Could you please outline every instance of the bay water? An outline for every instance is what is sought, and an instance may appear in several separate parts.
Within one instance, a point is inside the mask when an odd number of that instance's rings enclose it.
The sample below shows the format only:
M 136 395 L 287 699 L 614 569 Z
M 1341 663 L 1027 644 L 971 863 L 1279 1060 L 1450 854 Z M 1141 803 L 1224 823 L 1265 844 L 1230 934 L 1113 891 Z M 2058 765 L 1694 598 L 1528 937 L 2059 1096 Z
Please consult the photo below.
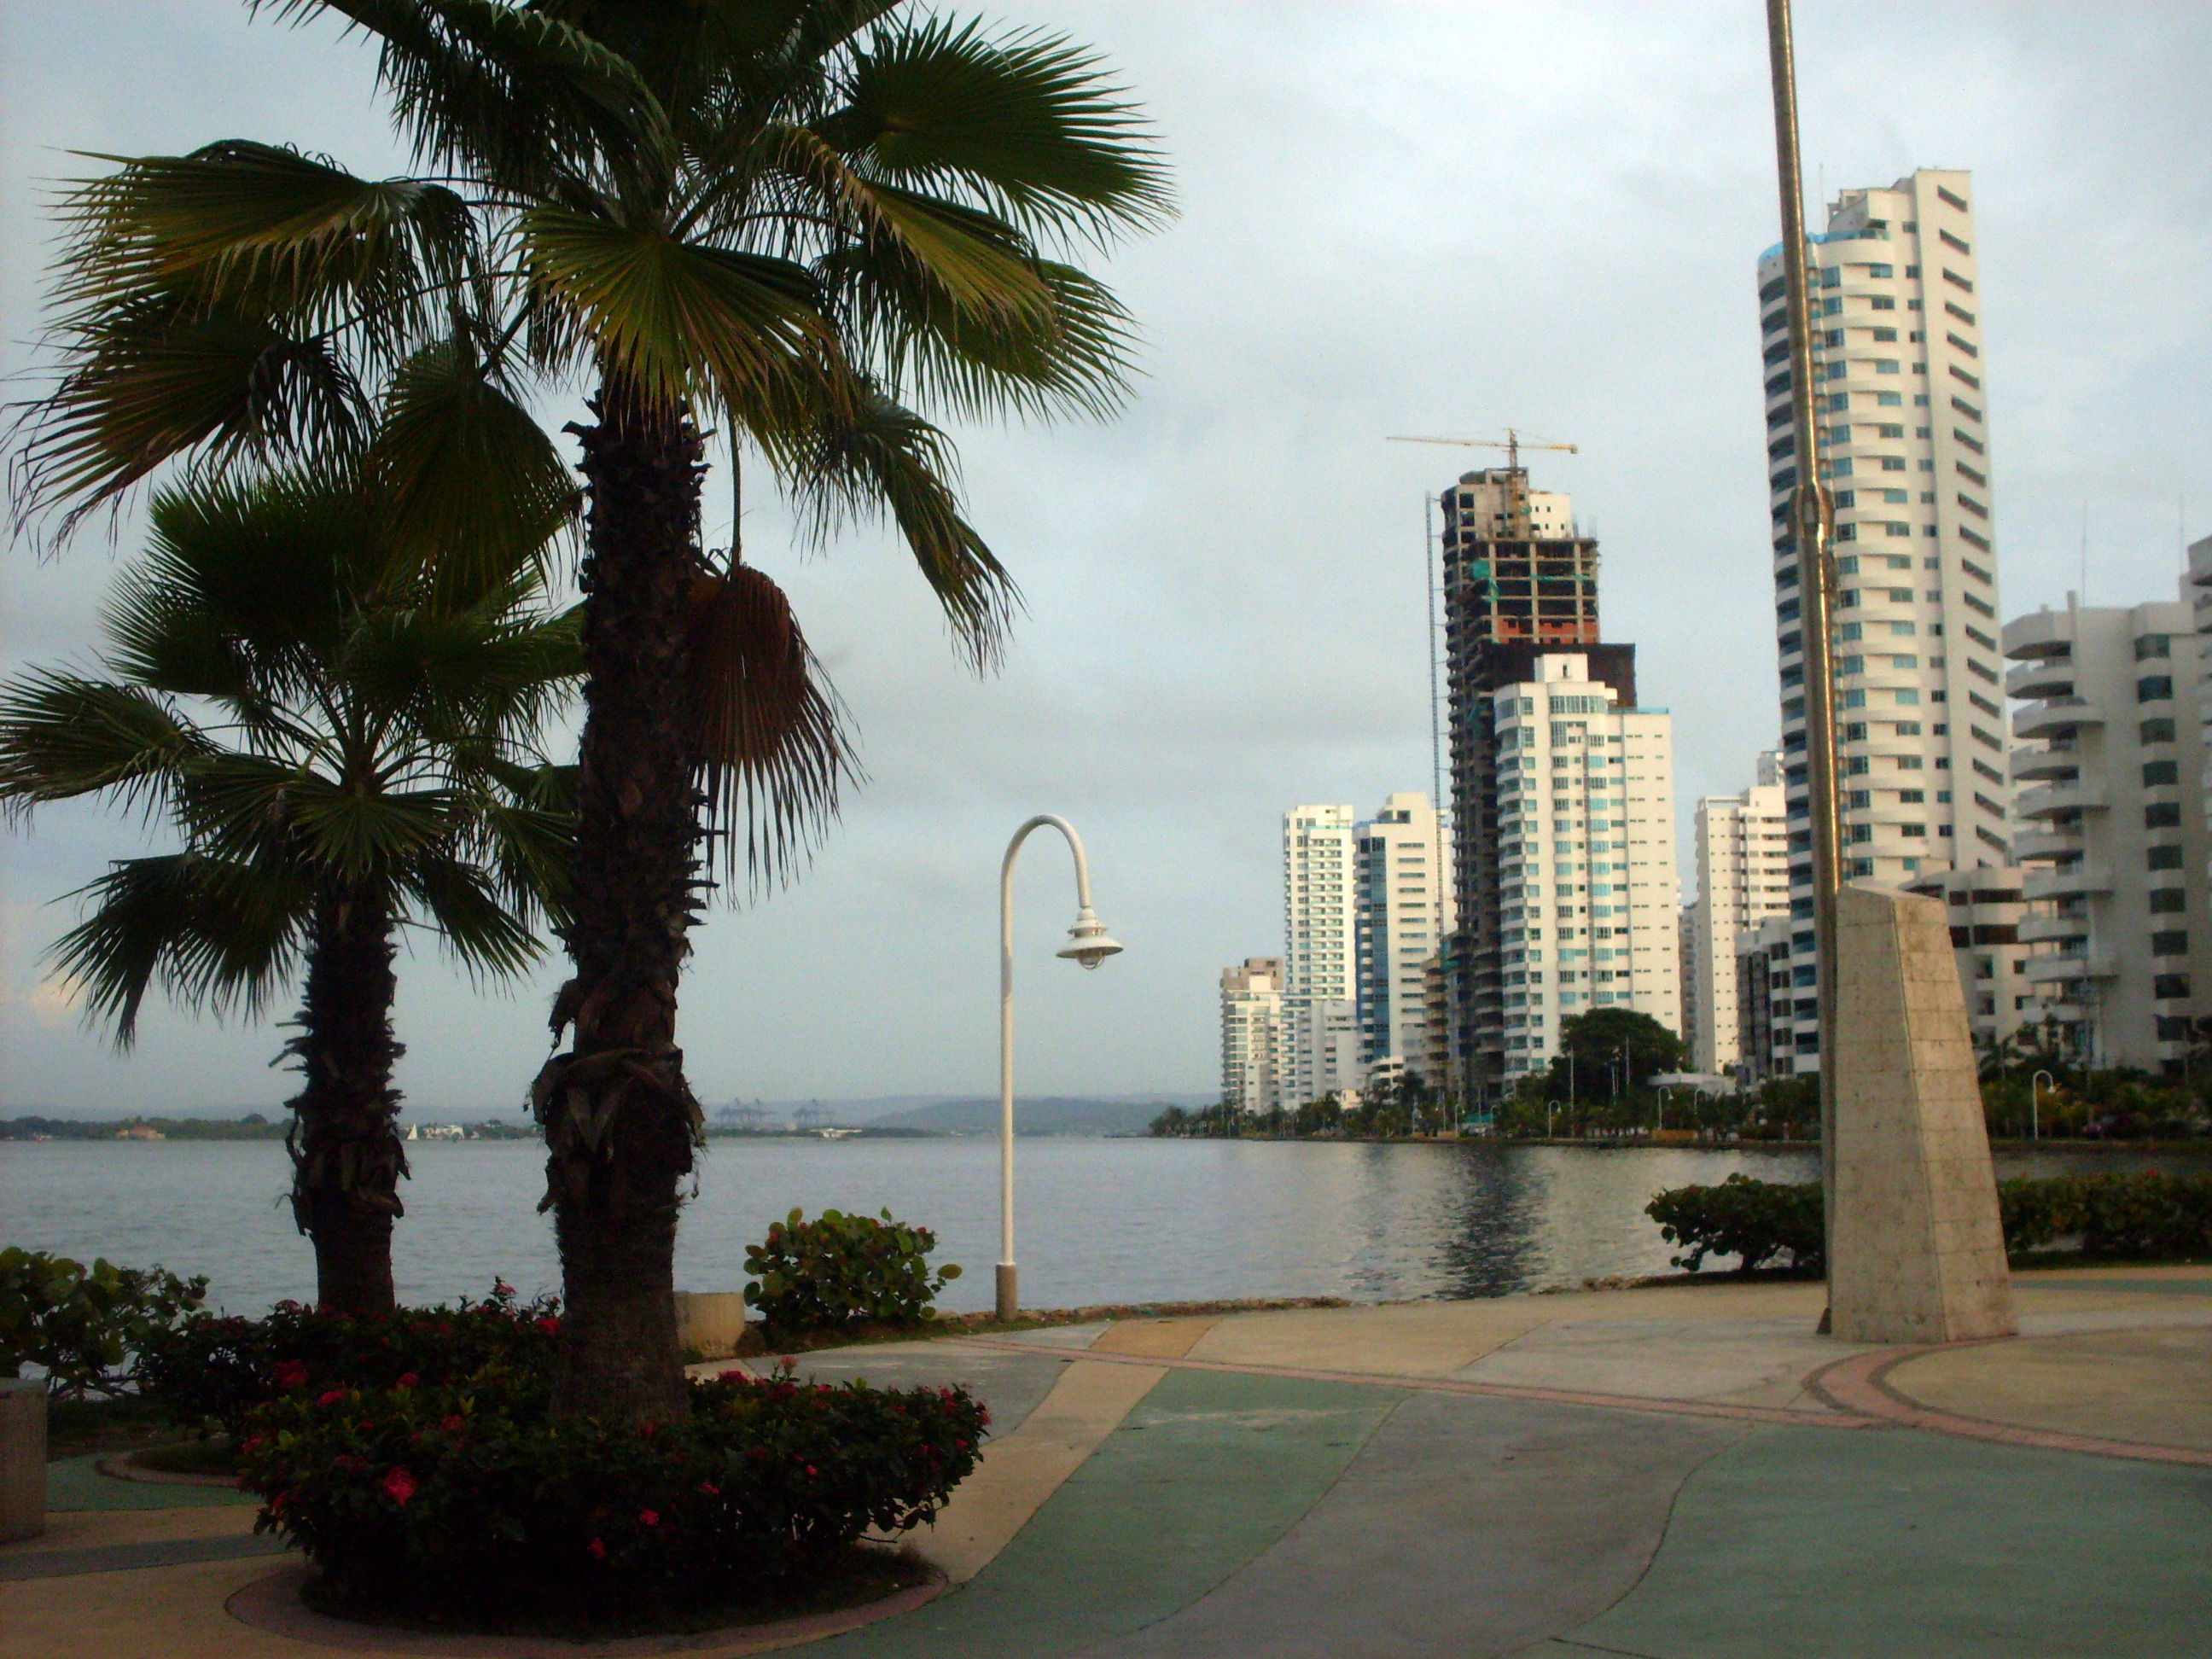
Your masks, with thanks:
M 1024 1303 L 1033 1307 L 1307 1295 L 1374 1301 L 1496 1295 L 1667 1271 L 1672 1250 L 1642 1210 L 1656 1191 L 1741 1170 L 1766 1180 L 1797 1181 L 1817 1176 L 1817 1155 L 1806 1151 L 1492 1145 L 1480 1142 L 1384 1144 L 1030 1138 L 1017 1143 L 1017 1252 Z M 287 1153 L 277 1142 L 0 1142 L 0 1243 L 210 1277 L 210 1304 L 251 1314 L 313 1291 L 313 1255 L 289 1218 Z M 793 1207 L 890 1212 L 938 1233 L 937 1258 L 966 1270 L 940 1299 L 957 1311 L 989 1306 L 998 1244 L 997 1145 L 988 1137 L 916 1139 L 714 1139 L 683 1218 L 676 1268 L 679 1289 L 738 1290 L 744 1281 L 744 1247 Z M 550 1219 L 535 1210 L 544 1189 L 544 1152 L 532 1141 L 416 1143 L 393 1252 L 401 1299 L 415 1304 L 482 1294 L 501 1276 L 528 1295 L 559 1286 Z M 1999 1156 L 2000 1173 L 2050 1174 L 2069 1167 L 2141 1167 L 2141 1158 L 2059 1152 Z

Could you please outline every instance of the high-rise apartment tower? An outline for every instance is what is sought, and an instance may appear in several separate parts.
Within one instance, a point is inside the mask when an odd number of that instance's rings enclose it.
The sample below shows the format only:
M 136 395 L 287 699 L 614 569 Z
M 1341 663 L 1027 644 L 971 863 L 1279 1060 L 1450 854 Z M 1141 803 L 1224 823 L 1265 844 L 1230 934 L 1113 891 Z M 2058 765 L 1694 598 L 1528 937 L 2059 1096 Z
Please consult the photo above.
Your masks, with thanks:
M 1492 1099 L 1507 1075 L 1504 871 L 1499 848 L 1499 730 L 1493 700 L 1503 688 L 1539 679 L 1538 660 L 1546 653 L 1575 653 L 1589 678 L 1610 689 L 1615 708 L 1635 707 L 1634 647 L 1599 643 L 1597 544 L 1577 533 L 1566 495 L 1529 489 L 1524 468 L 1469 471 L 1440 495 L 1451 743 L 1454 881 L 1459 927 L 1445 953 L 1451 1076 L 1465 1105 Z M 1527 878 L 1513 879 L 1525 910 Z
M 1999 610 L 1980 284 L 1969 173 L 1924 168 L 1885 189 L 1845 190 L 1831 207 L 1826 233 L 1811 238 L 1816 418 L 1835 505 L 1838 578 L 1833 635 L 1844 877 L 1899 885 L 1943 870 L 2008 864 L 2007 740 L 1997 635 Z M 1788 507 L 1798 477 L 1781 248 L 1759 260 L 1786 791 L 1792 878 L 1792 1006 L 1778 1030 L 1803 1071 L 1817 1068 L 1819 1045 L 1806 781 L 1802 570 Z
M 1405 1069 L 1439 1083 L 1442 1055 L 1430 1054 L 1427 964 L 1450 931 L 1455 912 L 1450 889 L 1449 831 L 1425 793 L 1393 793 L 1372 818 L 1357 825 L 1358 963 L 1357 994 L 1362 1036 L 1362 1062 L 1370 1068 Z
M 1700 1072 L 1717 1074 L 1735 1065 L 1739 1058 L 1737 936 L 1768 917 L 1789 911 L 1789 860 L 1778 757 L 1771 751 L 1759 756 L 1755 783 L 1737 794 L 1702 798 L 1694 811 L 1696 897 L 1686 913 L 1685 972 L 1693 1066 Z

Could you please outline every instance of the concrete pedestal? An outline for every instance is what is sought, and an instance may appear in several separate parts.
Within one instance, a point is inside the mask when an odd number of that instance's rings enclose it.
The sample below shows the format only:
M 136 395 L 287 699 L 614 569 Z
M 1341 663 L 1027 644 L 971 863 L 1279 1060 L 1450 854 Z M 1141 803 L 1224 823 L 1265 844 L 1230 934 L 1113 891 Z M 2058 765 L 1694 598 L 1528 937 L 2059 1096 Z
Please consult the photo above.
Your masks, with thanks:
M 748 1311 L 742 1292 L 678 1292 L 675 1296 L 679 1345 L 710 1360 L 734 1356 L 746 1331 Z
M 1833 1335 L 1868 1343 L 1936 1343 L 2011 1335 L 2016 1329 L 1974 1054 L 1945 905 L 1933 899 L 1867 888 L 1845 887 L 1838 896 L 1838 1030 L 1826 1034 L 1836 1083 L 1835 1190 L 1831 1195 L 1829 1283 Z
M 0 1544 L 37 1536 L 45 1530 L 47 1387 L 43 1379 L 0 1378 Z

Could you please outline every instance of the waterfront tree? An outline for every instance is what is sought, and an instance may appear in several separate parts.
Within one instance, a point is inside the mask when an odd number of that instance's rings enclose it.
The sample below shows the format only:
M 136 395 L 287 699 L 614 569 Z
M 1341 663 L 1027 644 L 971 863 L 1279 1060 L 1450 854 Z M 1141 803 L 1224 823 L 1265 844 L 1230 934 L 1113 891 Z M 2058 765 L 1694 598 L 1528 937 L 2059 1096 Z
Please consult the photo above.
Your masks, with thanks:
M 679 1194 L 702 1127 L 675 1038 L 679 980 L 702 890 L 702 839 L 720 832 L 725 877 L 774 879 L 825 823 L 852 769 L 840 715 L 781 590 L 732 547 L 718 562 L 700 545 L 708 426 L 727 436 L 732 501 L 741 441 L 820 533 L 860 514 L 890 516 L 976 667 L 994 662 L 1017 601 L 1009 574 L 963 513 L 944 416 L 1106 411 L 1126 389 L 1126 314 L 1074 258 L 1164 215 L 1164 173 L 1138 115 L 1090 54 L 1057 37 L 938 18 L 888 0 L 292 0 L 270 8 L 294 19 L 335 14 L 374 40 L 382 81 L 427 177 L 374 181 L 291 150 L 240 141 L 131 163 L 74 198 L 61 387 L 31 422 L 17 463 L 27 499 L 85 510 L 181 454 L 255 464 L 266 453 L 351 442 L 359 390 L 441 331 L 466 343 L 477 389 L 424 415 L 410 458 L 438 470 L 421 521 L 473 513 L 472 462 L 543 470 L 550 450 L 507 419 L 518 374 L 588 389 L 588 418 L 572 426 L 589 495 L 582 644 L 586 673 L 569 981 L 551 1019 L 568 1042 L 535 1082 L 568 1307 L 556 1404 L 564 1412 L 665 1419 L 681 1398 L 672 1274 Z M 489 443 L 433 442 L 446 416 Z
M 0 686 L 0 804 L 21 814 L 40 805 L 90 796 L 169 826 L 175 850 L 118 861 L 81 892 L 90 913 L 56 945 L 55 969 L 82 991 L 88 1015 L 130 1045 L 145 997 L 156 986 L 185 1007 L 254 1014 L 289 986 L 299 986 L 297 1032 L 284 1047 L 304 1080 L 292 1103 L 293 1215 L 315 1249 L 319 1302 L 344 1312 L 389 1310 L 394 1302 L 390 1243 L 405 1158 L 395 1129 L 394 959 L 402 929 L 426 929 L 472 972 L 513 974 L 538 954 L 535 927 L 561 913 L 569 854 L 568 787 L 534 750 L 538 727 L 578 665 L 574 620 L 549 610 L 531 567 L 483 580 L 433 584 L 391 543 L 355 474 L 306 472 L 230 483 L 202 481 L 155 498 L 146 553 L 120 580 L 105 616 L 99 672 L 34 667 Z

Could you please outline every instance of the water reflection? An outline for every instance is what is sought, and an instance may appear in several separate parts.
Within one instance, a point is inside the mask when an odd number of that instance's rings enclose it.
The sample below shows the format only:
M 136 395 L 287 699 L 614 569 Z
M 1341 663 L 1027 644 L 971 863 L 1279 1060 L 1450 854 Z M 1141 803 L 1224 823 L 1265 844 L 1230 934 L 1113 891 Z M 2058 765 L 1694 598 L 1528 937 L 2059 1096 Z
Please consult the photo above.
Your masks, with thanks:
M 1818 1174 L 1813 1152 L 1721 1149 L 1049 1139 L 1020 1143 L 1018 1217 L 1024 1298 L 1035 1306 L 1322 1294 L 1369 1300 L 1489 1296 L 1665 1272 L 1672 1252 L 1642 1209 L 1658 1189 L 1744 1171 L 1768 1180 L 1807 1180 Z M 241 1312 L 313 1292 L 312 1260 L 283 1202 L 289 1167 L 276 1143 L 0 1143 L 0 1242 L 210 1274 L 214 1298 Z M 987 1139 L 905 1141 L 716 1140 L 704 1163 L 698 1197 L 685 1210 L 677 1268 L 683 1289 L 734 1289 L 743 1283 L 744 1249 L 791 1207 L 891 1212 L 938 1231 L 940 1259 L 967 1267 L 945 1299 L 956 1310 L 988 1307 L 997 1246 L 996 1149 Z M 543 1152 L 530 1142 L 421 1145 L 394 1248 L 401 1296 L 417 1302 L 481 1293 L 497 1273 L 530 1291 L 558 1285 L 550 1228 L 533 1209 L 543 1189 Z M 2203 1158 L 2055 1149 L 1998 1156 L 2001 1174 L 2203 1165 Z

